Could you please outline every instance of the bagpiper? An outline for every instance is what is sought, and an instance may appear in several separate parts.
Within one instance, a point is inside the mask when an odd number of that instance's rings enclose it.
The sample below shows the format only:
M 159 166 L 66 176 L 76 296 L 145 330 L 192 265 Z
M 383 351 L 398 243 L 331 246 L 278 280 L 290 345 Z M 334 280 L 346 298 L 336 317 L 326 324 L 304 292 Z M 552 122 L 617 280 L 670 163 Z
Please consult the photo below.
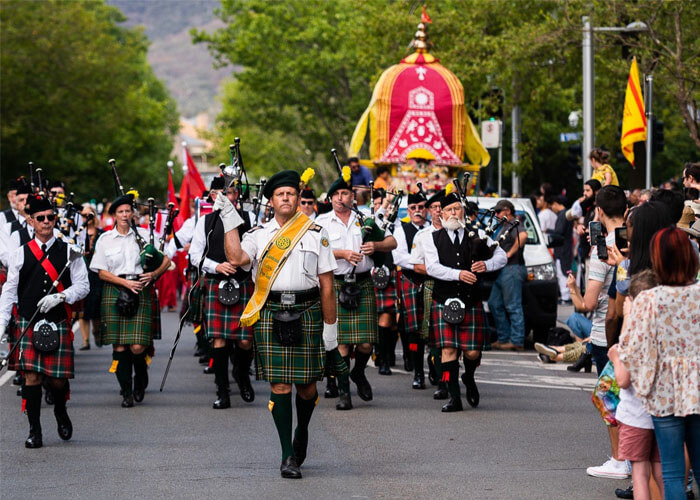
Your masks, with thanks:
M 53 393 L 54 409 L 59 437 L 65 441 L 72 437 L 73 427 L 65 406 L 69 398 L 69 379 L 74 378 L 74 363 L 73 336 L 70 323 L 71 315 L 70 305 L 84 298 L 89 290 L 87 270 L 79 250 L 53 236 L 56 217 L 52 204 L 42 196 L 30 195 L 29 201 L 23 209 L 33 230 L 33 238 L 15 250 L 10 257 L 7 280 L 3 287 L 0 303 L 0 337 L 7 327 L 15 303 L 17 307 L 19 332 L 27 332 L 18 340 L 19 356 L 10 367 L 23 373 L 24 381 L 22 387 L 23 409 L 26 413 L 30 427 L 29 436 L 25 442 L 26 448 L 40 448 L 43 444 L 43 438 L 40 417 L 43 378 L 48 379 L 48 389 Z
M 241 241 L 237 227 L 243 224 L 242 217 L 226 197 L 218 196 L 215 204 L 223 221 L 228 262 L 237 267 L 248 268 L 252 265 L 255 278 L 255 290 L 241 317 L 241 325 L 254 325 L 256 352 L 256 376 L 270 382 L 271 392 L 268 408 L 273 417 L 282 448 L 281 476 L 285 478 L 302 478 L 300 467 L 306 458 L 308 439 L 308 426 L 318 399 L 316 382 L 322 379 L 325 358 L 324 349 L 331 351 L 337 348 L 336 302 L 333 284 L 333 274 L 336 264 L 331 250 L 328 233 L 298 210 L 301 177 L 295 171 L 283 171 L 271 176 L 262 192 L 274 209 L 274 217 L 268 222 L 246 233 Z M 292 438 L 292 385 L 296 386 L 297 427 Z

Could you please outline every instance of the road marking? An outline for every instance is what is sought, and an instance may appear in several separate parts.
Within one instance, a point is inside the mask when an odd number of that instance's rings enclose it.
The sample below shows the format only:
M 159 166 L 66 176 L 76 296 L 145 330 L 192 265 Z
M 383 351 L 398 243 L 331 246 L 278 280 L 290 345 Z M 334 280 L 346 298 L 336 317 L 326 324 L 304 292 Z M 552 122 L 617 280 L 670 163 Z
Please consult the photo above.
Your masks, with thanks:
M 15 375 L 15 371 L 9 371 L 0 377 L 0 387 L 2 386 Z

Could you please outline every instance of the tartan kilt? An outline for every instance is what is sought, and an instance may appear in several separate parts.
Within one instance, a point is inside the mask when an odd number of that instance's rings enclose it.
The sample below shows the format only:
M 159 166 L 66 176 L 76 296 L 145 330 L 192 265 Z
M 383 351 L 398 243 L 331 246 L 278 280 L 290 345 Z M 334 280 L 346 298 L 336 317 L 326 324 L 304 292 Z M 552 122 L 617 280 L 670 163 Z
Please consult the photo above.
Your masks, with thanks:
M 419 284 L 415 284 L 407 277 L 401 274 L 399 281 L 399 290 L 402 305 L 401 310 L 404 320 L 404 325 L 407 333 L 420 333 L 423 321 L 423 287 Z
M 359 302 L 359 307 L 354 310 L 347 310 L 338 303 L 337 309 L 338 331 L 338 344 L 356 344 L 365 343 L 376 344 L 378 340 L 378 326 L 377 303 L 375 296 L 375 291 L 371 277 L 364 280 L 356 282 L 362 291 Z M 340 280 L 334 280 L 336 297 L 339 295 L 342 283 Z
M 260 318 L 254 325 L 256 372 L 256 379 L 274 383 L 297 384 L 307 384 L 322 380 L 325 360 L 325 352 L 322 340 L 323 324 L 320 301 L 317 299 L 293 305 L 283 305 L 276 303 L 267 302 L 260 311 Z M 285 347 L 279 344 L 273 332 L 273 314 L 281 310 L 302 311 L 302 338 L 299 345 L 291 347 Z
M 432 327 L 436 341 L 436 347 L 441 348 L 455 348 L 461 350 L 473 350 L 482 351 L 487 344 L 489 332 L 486 317 L 481 302 L 471 306 L 467 305 L 465 317 L 463 321 L 460 325 L 452 325 L 443 320 L 442 313 L 445 305 L 434 300 L 432 302 L 432 318 L 431 316 Z
M 425 314 L 424 312 L 420 333 L 421 340 L 426 341 L 430 347 L 435 347 L 435 339 L 432 334 L 431 321 L 431 313 Z M 423 291 L 423 311 L 431 311 L 432 305 L 432 298 L 434 283 L 433 279 L 428 279 L 424 282 Z
M 50 353 L 39 352 L 33 347 L 32 338 L 33 331 L 31 328 L 21 341 L 18 349 L 19 357 L 16 368 L 20 372 L 35 372 L 55 378 L 74 378 L 74 363 L 73 334 L 68 321 L 64 320 L 56 324 L 59 329 L 60 341 L 58 349 Z M 20 333 L 30 322 L 20 316 L 19 321 L 19 329 Z
M 112 284 L 105 282 L 103 290 L 101 313 L 102 344 L 114 344 L 127 345 L 136 344 L 148 346 L 152 345 L 153 339 L 160 337 L 158 329 L 160 324 L 160 314 L 154 315 L 155 307 L 152 287 L 142 289 L 139 294 L 139 306 L 135 316 L 128 318 L 120 316 L 116 308 L 116 302 L 119 292 L 119 288 Z M 154 332 L 159 335 L 156 338 Z
M 202 285 L 204 280 L 200 280 L 199 286 L 191 291 L 191 306 L 186 317 L 186 321 L 195 324 L 201 323 L 203 320 L 203 301 L 202 297 L 203 293 L 203 289 Z M 188 306 L 188 297 L 190 297 L 190 287 L 196 282 L 196 269 L 189 269 L 187 272 L 188 287 L 181 308 L 180 316 L 184 316 Z
M 14 345 L 21 332 L 17 325 L 18 325 L 19 317 L 16 305 L 13 305 L 11 318 L 7 328 L 8 336 L 8 349 L 11 349 Z M 10 370 L 19 371 L 19 346 L 12 354 L 8 361 L 8 369 Z
M 226 306 L 217 299 L 219 279 L 205 275 L 203 299 L 205 333 L 208 340 L 216 338 L 230 340 L 253 340 L 253 327 L 244 327 L 239 324 L 240 317 L 254 290 L 254 285 L 251 279 L 247 279 L 240 285 L 240 299 L 234 306 Z
M 398 303 L 397 286 L 397 275 L 396 270 L 392 270 L 391 273 L 389 283 L 385 289 L 379 289 L 375 288 L 376 301 L 378 314 L 387 313 L 396 313 Z

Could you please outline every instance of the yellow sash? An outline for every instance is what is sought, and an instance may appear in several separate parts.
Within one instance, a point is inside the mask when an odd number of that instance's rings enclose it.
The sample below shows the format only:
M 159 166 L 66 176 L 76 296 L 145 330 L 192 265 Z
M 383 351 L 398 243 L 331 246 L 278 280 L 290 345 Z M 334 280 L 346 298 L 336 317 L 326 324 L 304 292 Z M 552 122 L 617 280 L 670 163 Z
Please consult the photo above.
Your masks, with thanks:
M 297 212 L 289 221 L 274 234 L 263 253 L 258 266 L 255 282 L 255 289 L 253 295 L 247 304 L 240 319 L 240 325 L 245 326 L 251 326 L 259 320 L 259 313 L 266 301 L 272 286 L 288 257 L 299 241 L 314 222 L 301 212 Z

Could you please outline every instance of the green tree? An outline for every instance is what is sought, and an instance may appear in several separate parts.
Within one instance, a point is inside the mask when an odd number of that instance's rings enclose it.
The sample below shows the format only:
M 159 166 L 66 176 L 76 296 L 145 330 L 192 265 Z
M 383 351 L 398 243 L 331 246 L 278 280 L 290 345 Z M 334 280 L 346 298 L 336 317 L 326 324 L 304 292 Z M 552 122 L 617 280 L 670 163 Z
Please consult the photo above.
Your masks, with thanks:
M 137 187 L 141 192 L 161 196 L 167 188 L 167 172 L 165 164 L 169 158 L 178 123 L 176 106 L 164 86 L 155 76 L 146 61 L 148 42 L 140 29 L 128 29 L 119 25 L 126 20 L 118 9 L 106 5 L 101 1 L 82 1 L 48 0 L 40 3 L 17 0 L 7 0 L 2 2 L 0 44 L 0 128 L 2 175 L 3 181 L 28 173 L 27 162 L 32 161 L 51 179 L 63 179 L 79 197 L 114 197 L 114 191 L 107 159 L 116 158 L 123 184 Z

